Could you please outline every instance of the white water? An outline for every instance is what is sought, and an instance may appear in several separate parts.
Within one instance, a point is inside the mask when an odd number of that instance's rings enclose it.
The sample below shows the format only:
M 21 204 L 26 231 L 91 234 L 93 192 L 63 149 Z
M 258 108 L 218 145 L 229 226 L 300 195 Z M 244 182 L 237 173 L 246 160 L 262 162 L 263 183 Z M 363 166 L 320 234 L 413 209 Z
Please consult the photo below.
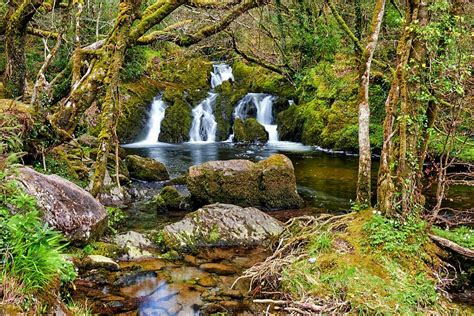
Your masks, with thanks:
M 139 146 L 144 145 L 150 145 L 159 143 L 158 138 L 159 140 L 159 136 L 161 129 L 161 123 L 165 116 L 165 111 L 167 106 L 162 99 L 160 94 L 154 98 L 152 102 L 148 120 L 147 125 L 148 132 L 144 139 L 138 142 L 129 145 L 135 145 Z
M 205 99 L 192 110 L 193 117 L 192 126 L 190 130 L 190 141 L 193 142 L 214 142 L 216 133 L 217 125 L 215 118 L 213 114 L 213 108 L 218 94 L 210 92 L 208 98 Z
M 234 118 L 239 118 L 243 120 L 249 117 L 252 111 L 254 106 L 256 110 L 256 119 L 265 129 L 269 135 L 269 142 L 277 142 L 278 138 L 277 125 L 273 123 L 273 103 L 274 97 L 271 95 L 260 93 L 248 93 L 244 98 L 240 100 L 236 107 L 234 111 Z
M 214 64 L 213 67 L 213 72 L 211 72 L 211 85 L 212 89 L 220 85 L 225 81 L 230 80 L 234 81 L 234 77 L 233 75 L 231 66 L 230 66 L 226 64 Z
M 214 88 L 220 85 L 225 81 L 234 79 L 231 66 L 224 64 L 213 64 L 213 72 L 211 72 L 211 84 L 212 90 L 208 94 L 209 96 L 200 103 L 192 110 L 193 120 L 189 135 L 190 137 L 190 142 L 214 142 L 216 137 L 217 123 L 213 114 L 213 110 L 218 94 L 213 92 L 212 92 Z

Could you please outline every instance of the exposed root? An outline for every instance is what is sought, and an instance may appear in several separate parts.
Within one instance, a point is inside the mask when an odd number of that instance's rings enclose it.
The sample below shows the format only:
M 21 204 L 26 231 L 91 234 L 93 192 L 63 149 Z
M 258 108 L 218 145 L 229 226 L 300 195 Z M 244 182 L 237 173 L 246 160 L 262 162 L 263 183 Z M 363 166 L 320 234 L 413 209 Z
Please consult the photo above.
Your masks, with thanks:
M 313 315 L 317 313 L 340 312 L 345 311 L 348 303 L 344 301 L 324 301 L 313 297 L 295 298 L 288 293 L 282 293 L 280 285 L 281 279 L 281 273 L 285 267 L 308 256 L 305 252 L 305 247 L 311 239 L 314 234 L 319 234 L 323 229 L 326 231 L 342 231 L 347 227 L 347 223 L 354 218 L 355 213 L 334 216 L 327 214 L 323 214 L 317 217 L 309 216 L 298 217 L 290 219 L 285 225 L 285 229 L 280 236 L 279 240 L 273 246 L 273 254 L 267 258 L 264 262 L 258 263 L 245 271 L 234 283 L 232 287 L 242 279 L 250 279 L 250 285 L 249 292 L 254 291 L 269 297 L 278 297 L 278 300 L 266 299 L 257 299 L 253 301 L 256 303 L 269 304 L 269 306 L 278 306 L 286 312 L 293 315 Z

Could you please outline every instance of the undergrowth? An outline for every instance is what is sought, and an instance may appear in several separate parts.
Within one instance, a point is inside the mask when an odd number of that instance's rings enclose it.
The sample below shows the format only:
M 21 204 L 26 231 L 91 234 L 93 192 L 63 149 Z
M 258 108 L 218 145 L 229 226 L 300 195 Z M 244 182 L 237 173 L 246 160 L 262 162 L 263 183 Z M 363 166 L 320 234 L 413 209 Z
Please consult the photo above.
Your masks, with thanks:
M 459 226 L 453 229 L 449 230 L 434 226 L 432 229 L 435 234 L 441 237 L 445 238 L 454 242 L 462 246 L 467 248 L 474 249 L 474 228 L 469 227 L 465 226 Z
M 314 311 L 319 308 L 320 312 L 335 313 L 379 314 L 405 314 L 446 313 L 451 307 L 437 289 L 441 286 L 435 276 L 441 263 L 436 255 L 437 248 L 432 245 L 426 236 L 426 223 L 414 217 L 402 222 L 385 218 L 368 210 L 343 216 L 298 221 L 294 220 L 284 234 L 273 256 L 258 267 L 253 267 L 244 273 L 245 277 L 252 277 L 252 284 L 260 284 L 261 292 L 281 293 L 288 301 L 290 306 Z

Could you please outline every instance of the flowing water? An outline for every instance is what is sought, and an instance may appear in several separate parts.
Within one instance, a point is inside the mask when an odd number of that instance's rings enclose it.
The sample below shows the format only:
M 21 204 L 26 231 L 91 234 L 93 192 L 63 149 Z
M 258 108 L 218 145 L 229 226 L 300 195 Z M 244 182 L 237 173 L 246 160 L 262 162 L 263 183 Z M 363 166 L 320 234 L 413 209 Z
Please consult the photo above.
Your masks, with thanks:
M 274 96 L 268 94 L 258 93 L 249 93 L 237 103 L 234 112 L 234 118 L 239 118 L 244 120 L 250 117 L 255 116 L 256 120 L 265 128 L 269 135 L 269 142 L 277 142 L 278 140 L 277 126 L 274 122 L 273 111 L 273 102 L 275 98 Z
M 191 142 L 214 142 L 216 137 L 217 122 L 215 121 L 215 117 L 213 111 L 216 99 L 218 94 L 214 93 L 214 88 L 220 85 L 225 81 L 234 80 L 231 66 L 224 64 L 214 64 L 211 74 L 211 90 L 208 94 L 208 97 L 196 106 L 192 111 L 193 120 L 189 135 Z
M 189 135 L 191 142 L 214 142 L 216 137 L 217 123 L 213 114 L 213 108 L 217 97 L 216 93 L 208 92 L 209 96 L 205 99 L 192 110 L 193 119 L 192 124 Z
M 166 105 L 162 99 L 161 95 L 159 95 L 154 98 L 152 102 L 151 107 L 149 114 L 149 118 L 147 124 L 147 128 L 148 130 L 145 138 L 137 143 L 139 145 L 147 145 L 154 144 L 158 143 L 159 136 L 161 129 L 161 123 L 165 116 Z

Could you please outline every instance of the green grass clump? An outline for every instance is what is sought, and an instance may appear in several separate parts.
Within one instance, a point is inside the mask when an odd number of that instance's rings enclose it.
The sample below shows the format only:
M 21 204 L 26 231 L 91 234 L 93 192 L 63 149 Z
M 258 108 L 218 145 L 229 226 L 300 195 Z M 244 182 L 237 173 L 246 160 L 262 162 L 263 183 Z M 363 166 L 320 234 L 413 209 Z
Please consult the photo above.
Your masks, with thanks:
M 435 234 L 441 237 L 445 238 L 454 242 L 461 246 L 471 249 L 474 249 L 474 229 L 470 227 L 464 226 L 460 226 L 450 230 L 446 230 L 439 227 L 434 226 L 432 229 Z
M 290 293 L 295 300 L 309 296 L 328 302 L 346 302 L 343 312 L 362 314 L 414 314 L 446 312 L 443 299 L 436 291 L 436 281 L 425 259 L 429 259 L 431 265 L 437 261 L 429 254 L 425 229 L 426 224 L 414 218 L 402 223 L 372 213 L 369 209 L 358 213 L 341 229 L 330 231 L 323 227 L 320 232 L 312 235 L 304 250 L 307 256 L 301 257 L 291 264 L 282 269 L 282 291 Z
M 67 244 L 62 235 L 43 224 L 40 218 L 35 199 L 22 191 L 13 180 L 6 180 L 14 171 L 8 168 L 0 173 L 0 286 L 4 289 L 10 289 L 8 295 L 16 297 L 15 303 L 24 304 L 38 301 L 30 299 L 34 296 L 47 297 L 48 293 L 57 293 L 60 285 L 73 281 L 76 276 L 76 272 L 72 263 L 66 260 L 63 254 L 64 248 Z M 18 285 L 12 288 L 10 284 Z

